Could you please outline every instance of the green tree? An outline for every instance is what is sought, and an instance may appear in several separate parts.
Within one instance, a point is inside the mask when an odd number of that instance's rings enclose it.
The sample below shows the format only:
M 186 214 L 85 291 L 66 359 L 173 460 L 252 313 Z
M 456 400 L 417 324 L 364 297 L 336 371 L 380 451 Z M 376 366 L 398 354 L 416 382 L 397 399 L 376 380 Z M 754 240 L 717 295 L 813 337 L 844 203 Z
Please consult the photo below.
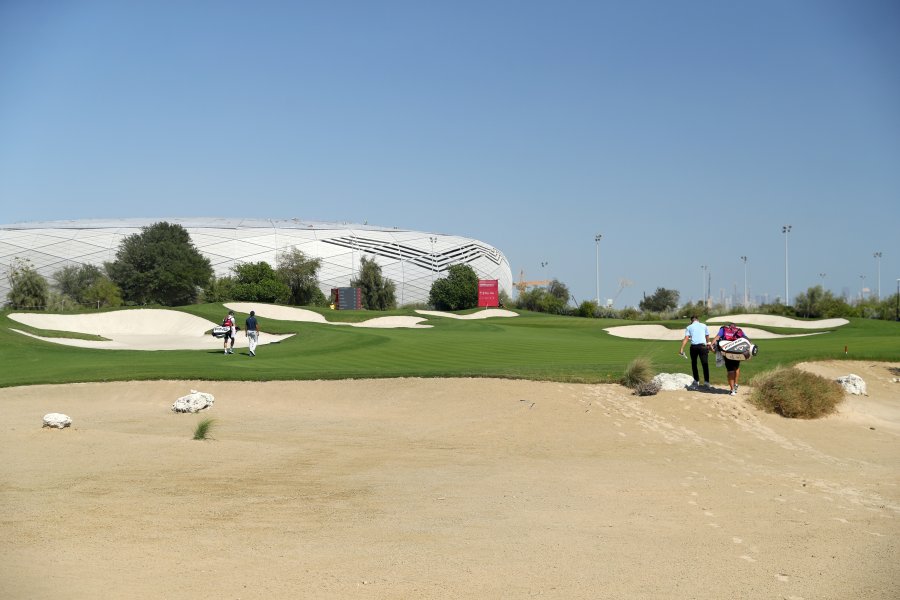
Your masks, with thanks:
M 233 277 L 225 276 L 219 278 L 212 276 L 209 282 L 203 291 L 203 302 L 212 303 L 221 303 L 234 300 L 233 287 L 235 282 Z
M 546 288 L 542 287 L 537 287 L 530 290 L 520 292 L 517 298 L 516 305 L 519 308 L 532 311 L 540 311 L 543 304 L 543 297 L 548 294 Z
M 82 307 L 74 299 L 67 295 L 53 290 L 50 290 L 47 303 L 47 310 L 55 312 L 65 312 L 74 311 Z
M 829 292 L 825 296 L 820 302 L 818 307 L 819 315 L 824 318 L 848 318 L 858 316 L 855 308 L 846 302 L 845 298 L 835 296 Z
M 83 302 L 98 307 L 117 307 L 123 304 L 121 292 L 112 280 L 105 276 L 101 276 L 92 283 L 82 294 Z
M 106 276 L 99 267 L 89 264 L 83 264 L 81 265 L 67 265 L 54 273 L 52 278 L 56 281 L 56 286 L 59 292 L 68 296 L 78 303 L 83 304 L 89 303 L 85 296 L 85 292 L 89 288 L 99 279 Z
M 126 301 L 139 304 L 154 303 L 166 306 L 175 306 L 189 304 L 196 301 L 201 286 L 207 285 L 213 273 L 209 260 L 202 256 L 191 241 L 188 233 L 181 225 L 161 222 L 142 228 L 142 232 L 126 237 L 120 245 L 114 262 L 106 264 L 106 269 L 111 279 L 121 290 Z
M 359 277 L 351 280 L 350 285 L 361 289 L 362 295 L 362 307 L 370 310 L 386 310 L 396 308 L 395 286 L 394 282 L 383 277 L 381 267 L 375 260 L 363 256 L 360 261 Z
M 563 306 L 567 306 L 571 296 L 568 287 L 563 283 L 556 279 L 553 279 L 548 286 L 548 292 L 555 298 L 560 301 Z
M 662 287 L 658 287 L 652 296 L 647 297 L 645 293 L 643 298 L 639 304 L 639 308 L 644 311 L 664 312 L 678 307 L 679 292 L 675 290 L 670 290 Z
M 266 261 L 254 263 L 245 263 L 234 266 L 232 269 L 235 274 L 234 282 L 231 289 L 234 300 L 245 301 L 275 303 L 285 303 L 291 295 L 291 289 L 278 276 L 275 271 Z
M 582 302 L 578 307 L 576 311 L 577 316 L 588 318 L 593 318 L 599 314 L 599 310 L 596 301 L 591 300 L 587 300 Z
M 794 307 L 798 315 L 808 318 L 817 318 L 821 316 L 821 309 L 826 299 L 831 296 L 831 292 L 826 292 L 820 284 L 809 288 L 795 297 Z
M 13 308 L 18 309 L 43 310 L 47 307 L 50 292 L 48 283 L 35 269 L 30 261 L 16 257 L 9 269 L 7 276 L 10 289 L 7 295 L 8 305 Z
M 470 265 L 462 264 L 457 264 L 449 267 L 447 277 L 436 280 L 432 285 L 429 294 L 429 303 L 439 310 L 462 310 L 476 307 L 478 302 L 478 276 Z
M 328 302 L 319 287 L 318 276 L 318 271 L 321 266 L 321 259 L 308 257 L 301 251 L 295 248 L 280 253 L 277 258 L 277 272 L 280 279 L 290 290 L 288 302 L 294 305 L 324 305 Z

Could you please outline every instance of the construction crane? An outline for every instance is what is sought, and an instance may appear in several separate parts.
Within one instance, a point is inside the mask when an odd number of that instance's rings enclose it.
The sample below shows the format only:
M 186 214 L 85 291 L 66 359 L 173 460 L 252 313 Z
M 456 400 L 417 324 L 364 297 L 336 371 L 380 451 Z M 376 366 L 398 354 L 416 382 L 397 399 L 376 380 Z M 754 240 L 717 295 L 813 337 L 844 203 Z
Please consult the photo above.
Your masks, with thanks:
M 621 278 L 617 281 L 619 282 L 619 287 L 613 299 L 612 299 L 614 304 L 615 302 L 623 290 L 628 287 L 632 286 L 634 282 L 626 278 Z
M 526 281 L 525 278 L 524 269 L 521 269 L 519 276 L 519 280 L 514 283 L 514 285 L 518 290 L 519 293 L 524 293 L 528 287 L 540 286 L 545 285 L 549 285 L 550 281 L 548 280 L 544 280 Z

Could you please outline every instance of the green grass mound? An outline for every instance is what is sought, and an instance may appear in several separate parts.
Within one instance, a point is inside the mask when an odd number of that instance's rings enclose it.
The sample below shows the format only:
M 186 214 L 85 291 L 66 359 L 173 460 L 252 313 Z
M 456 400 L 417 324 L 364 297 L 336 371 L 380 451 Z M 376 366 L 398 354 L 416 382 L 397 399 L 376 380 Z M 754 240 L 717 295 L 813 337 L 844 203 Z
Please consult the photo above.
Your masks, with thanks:
M 812 419 L 821 417 L 835 412 L 838 404 L 844 399 L 844 390 L 837 382 L 794 368 L 777 367 L 773 370 L 760 374 L 753 378 L 753 392 L 750 397 L 750 402 L 756 407 L 771 413 L 776 413 L 788 418 Z
M 623 385 L 629 388 L 634 389 L 645 384 L 648 384 L 655 374 L 652 363 L 649 359 L 643 357 L 639 357 L 632 360 L 627 366 L 621 381 Z

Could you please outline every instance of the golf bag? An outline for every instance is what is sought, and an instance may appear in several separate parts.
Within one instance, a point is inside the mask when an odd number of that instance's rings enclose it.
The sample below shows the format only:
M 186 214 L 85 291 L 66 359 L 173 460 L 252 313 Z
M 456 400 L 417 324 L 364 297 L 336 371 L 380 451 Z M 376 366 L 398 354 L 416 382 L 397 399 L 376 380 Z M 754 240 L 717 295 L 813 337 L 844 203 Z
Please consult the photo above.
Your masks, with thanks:
M 212 335 L 217 338 L 222 338 L 231 331 L 231 327 L 221 326 L 217 326 L 212 329 Z
M 750 342 L 747 338 L 739 338 L 731 341 L 721 340 L 718 341 L 719 349 L 724 357 L 728 359 L 740 361 L 749 360 L 758 353 L 758 347 Z

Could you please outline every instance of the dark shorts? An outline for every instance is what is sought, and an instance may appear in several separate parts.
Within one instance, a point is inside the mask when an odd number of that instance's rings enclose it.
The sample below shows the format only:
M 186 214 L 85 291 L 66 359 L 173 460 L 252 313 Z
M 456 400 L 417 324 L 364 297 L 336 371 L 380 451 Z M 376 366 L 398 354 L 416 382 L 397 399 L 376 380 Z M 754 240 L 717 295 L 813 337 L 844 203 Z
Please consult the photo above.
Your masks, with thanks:
M 737 371 L 740 367 L 741 361 L 724 358 L 724 360 L 726 371 L 730 372 Z

